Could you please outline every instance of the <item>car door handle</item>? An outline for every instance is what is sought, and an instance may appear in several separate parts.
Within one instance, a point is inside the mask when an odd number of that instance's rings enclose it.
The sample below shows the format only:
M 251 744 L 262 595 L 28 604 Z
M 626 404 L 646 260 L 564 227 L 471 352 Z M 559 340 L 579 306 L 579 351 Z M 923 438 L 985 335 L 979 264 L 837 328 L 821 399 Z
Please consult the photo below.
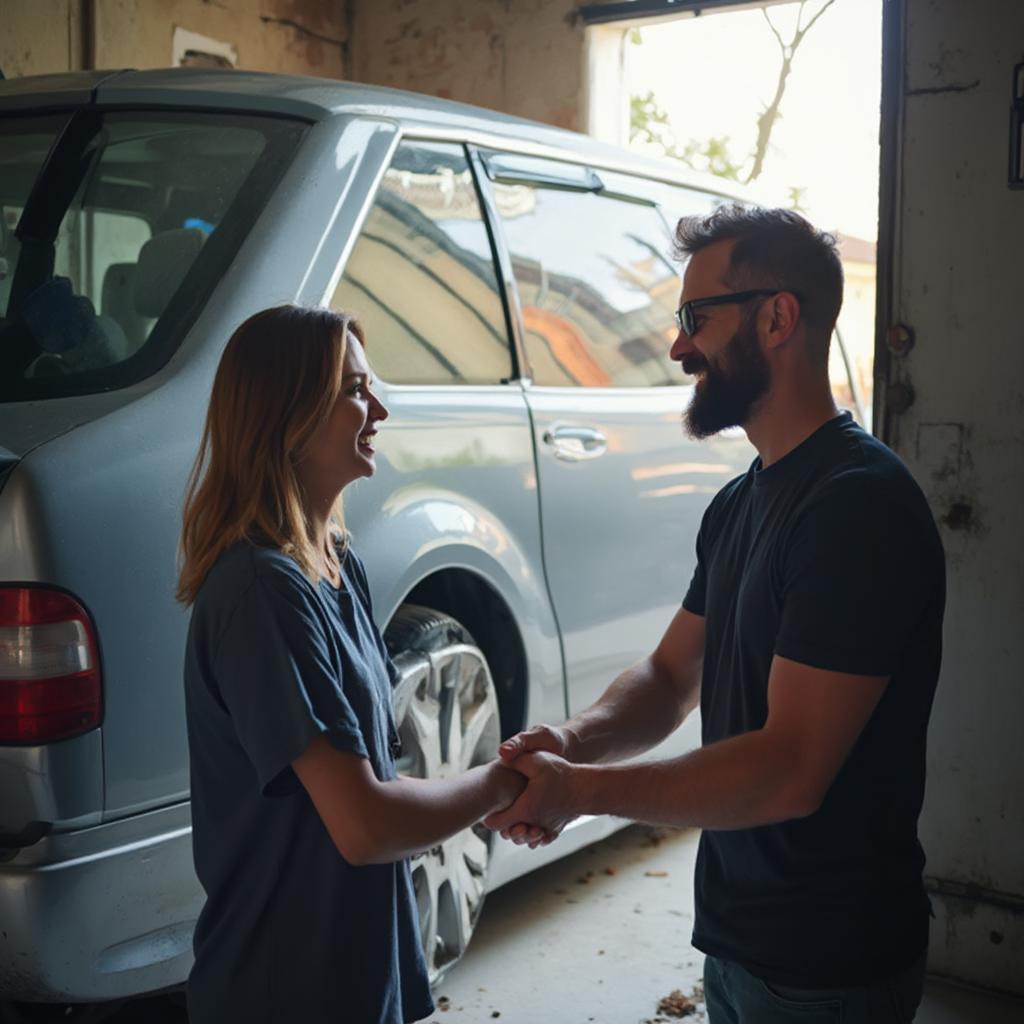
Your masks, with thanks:
M 555 424 L 543 433 L 543 442 L 552 448 L 556 458 L 566 461 L 582 461 L 599 457 L 607 450 L 607 439 L 599 430 L 589 427 L 562 425 Z

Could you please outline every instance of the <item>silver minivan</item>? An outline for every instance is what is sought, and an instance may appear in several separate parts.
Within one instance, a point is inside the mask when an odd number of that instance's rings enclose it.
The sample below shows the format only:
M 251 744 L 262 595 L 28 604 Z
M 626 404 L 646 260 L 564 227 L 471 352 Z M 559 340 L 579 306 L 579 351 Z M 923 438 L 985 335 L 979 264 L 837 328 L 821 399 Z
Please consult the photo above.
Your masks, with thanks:
M 567 132 L 423 96 L 313 79 L 183 69 L 172 71 L 82 73 L 0 82 L 0 998 L 28 1002 L 101 1001 L 178 985 L 191 967 L 191 933 L 203 899 L 191 865 L 188 765 L 181 676 L 187 614 L 173 599 L 182 498 L 220 352 L 233 329 L 253 312 L 277 303 L 326 304 L 356 312 L 366 328 L 369 357 L 392 415 L 379 436 L 378 474 L 347 491 L 346 519 L 369 570 L 376 613 L 403 676 L 396 693 L 405 772 L 441 776 L 493 757 L 499 740 L 533 721 L 559 721 L 592 701 L 621 669 L 650 651 L 677 607 L 692 572 L 695 531 L 711 494 L 748 464 L 753 452 L 741 431 L 698 444 L 687 440 L 679 423 L 693 385 L 667 357 L 680 285 L 670 231 L 680 215 L 708 213 L 724 196 L 657 164 Z M 424 944 L 435 978 L 466 948 L 486 891 L 615 830 L 622 822 L 588 819 L 540 852 L 492 842 L 488 832 L 471 829 L 413 862 Z M 666 754 L 698 743 L 694 721 L 666 743 Z

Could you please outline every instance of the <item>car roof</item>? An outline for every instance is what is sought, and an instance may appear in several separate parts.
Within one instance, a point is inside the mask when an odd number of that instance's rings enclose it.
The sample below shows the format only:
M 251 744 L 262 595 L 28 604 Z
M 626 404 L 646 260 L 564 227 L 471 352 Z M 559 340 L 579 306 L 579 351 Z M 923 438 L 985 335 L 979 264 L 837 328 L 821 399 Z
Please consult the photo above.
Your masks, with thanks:
M 0 81 L 0 111 L 40 111 L 94 102 L 101 106 L 186 107 L 194 109 L 205 108 L 291 117 L 316 122 L 340 115 L 369 116 L 400 122 L 405 129 L 456 129 L 463 132 L 530 143 L 574 159 L 750 201 L 741 185 L 685 168 L 674 161 L 632 153 L 589 136 L 476 106 L 402 90 L 323 78 L 220 69 L 172 68 L 147 70 L 90 71 L 26 77 Z

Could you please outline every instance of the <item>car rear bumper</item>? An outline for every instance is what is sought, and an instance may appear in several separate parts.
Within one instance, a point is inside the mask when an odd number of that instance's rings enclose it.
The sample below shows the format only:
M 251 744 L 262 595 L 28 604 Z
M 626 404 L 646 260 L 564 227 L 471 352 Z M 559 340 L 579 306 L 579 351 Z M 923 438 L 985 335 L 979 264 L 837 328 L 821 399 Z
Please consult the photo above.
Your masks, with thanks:
M 184 803 L 86 829 L 51 835 L 24 849 L 12 852 L 0 865 L 0 998 L 35 1002 L 109 1000 L 152 991 L 183 982 L 192 963 L 191 936 L 204 896 L 193 869 L 190 806 Z

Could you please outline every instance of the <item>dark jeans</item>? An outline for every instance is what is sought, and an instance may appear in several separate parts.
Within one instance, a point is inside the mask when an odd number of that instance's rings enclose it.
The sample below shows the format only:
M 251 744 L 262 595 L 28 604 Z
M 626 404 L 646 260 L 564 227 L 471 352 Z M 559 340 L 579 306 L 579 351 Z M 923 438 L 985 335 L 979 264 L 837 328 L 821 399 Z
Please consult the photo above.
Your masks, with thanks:
M 921 998 L 926 962 L 924 954 L 914 965 L 888 980 L 867 987 L 804 989 L 767 983 L 755 977 L 736 963 L 707 956 L 704 969 L 704 988 L 709 1024 L 855 1024 L 905 1024 L 912 1022 Z

